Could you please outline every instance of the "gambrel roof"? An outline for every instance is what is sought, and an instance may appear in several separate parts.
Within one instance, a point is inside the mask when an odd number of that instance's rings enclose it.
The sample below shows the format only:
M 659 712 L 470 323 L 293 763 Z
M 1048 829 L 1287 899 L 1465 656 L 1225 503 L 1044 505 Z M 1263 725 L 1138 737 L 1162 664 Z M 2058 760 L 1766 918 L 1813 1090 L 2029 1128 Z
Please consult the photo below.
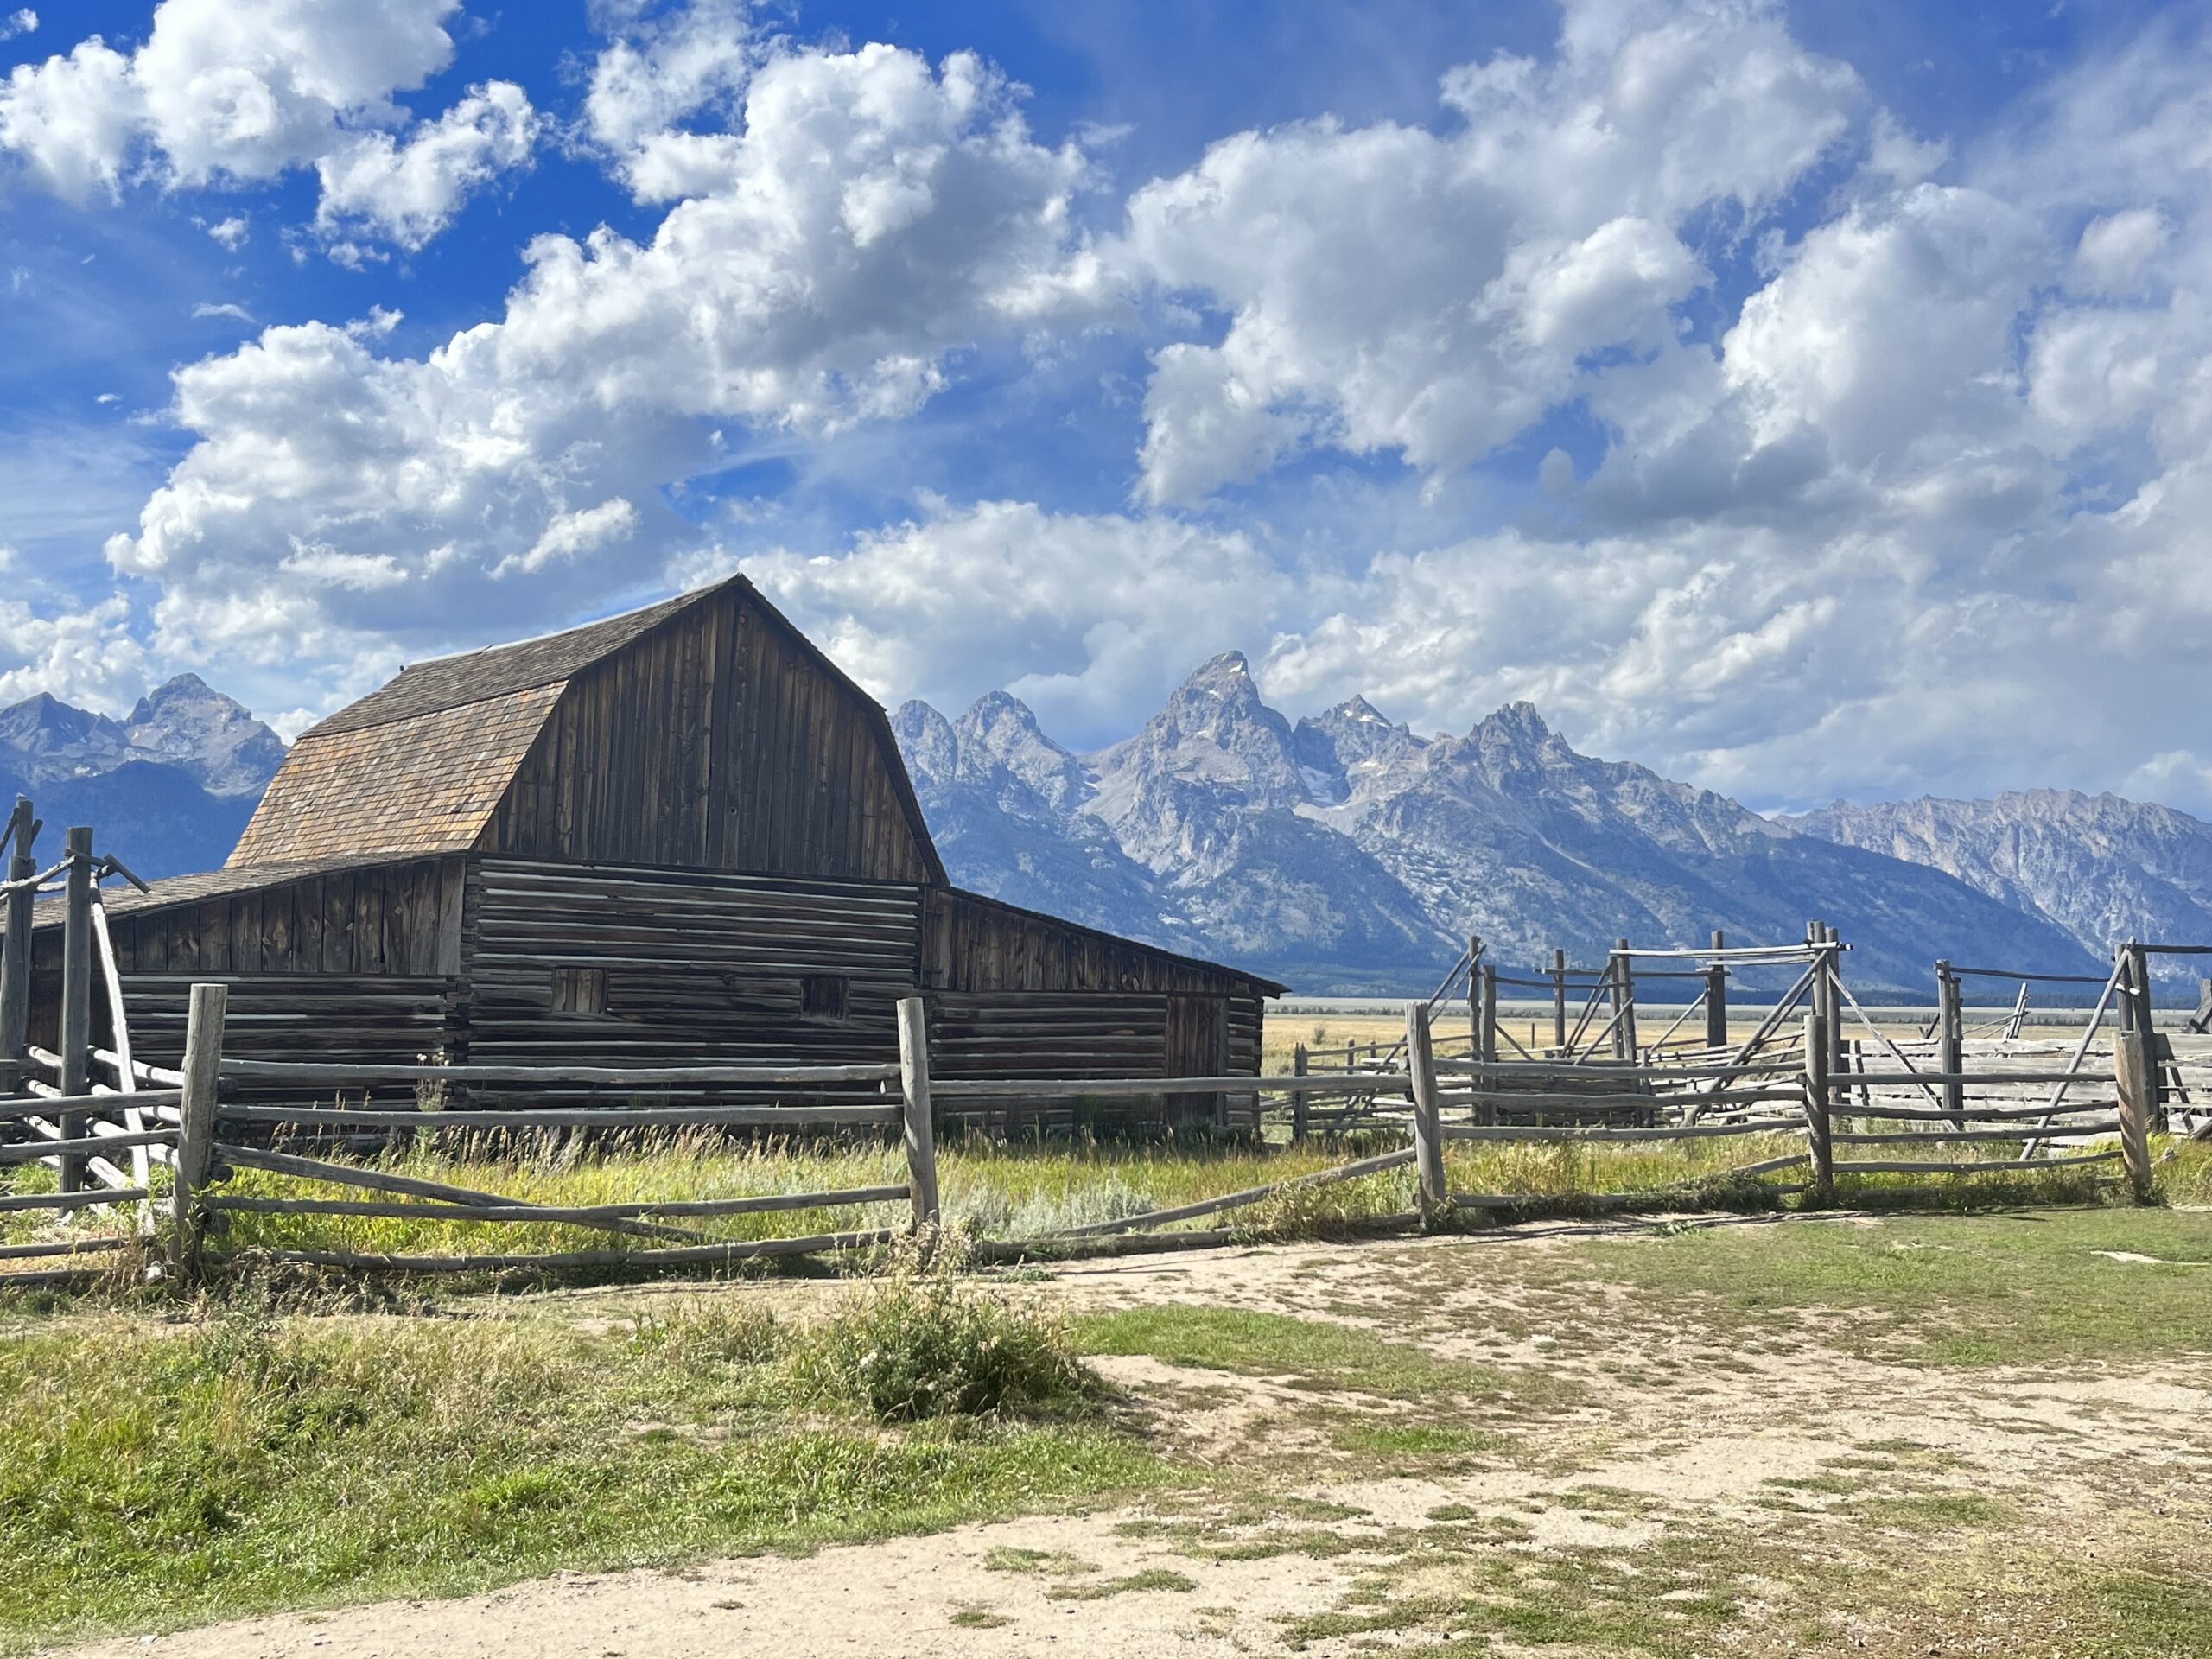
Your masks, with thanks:
M 411 665 L 387 684 L 307 730 L 294 746 L 227 862 L 231 869 L 377 854 L 409 856 L 487 849 L 506 832 L 518 800 L 534 809 L 542 794 L 532 757 L 557 750 L 561 764 L 607 766 L 626 758 L 602 749 L 580 756 L 563 702 L 572 685 L 628 653 L 677 678 L 683 693 L 645 709 L 626 705 L 637 742 L 707 733 L 706 722 L 753 717 L 694 694 L 702 683 L 735 674 L 734 664 L 670 635 L 716 626 L 714 612 L 689 622 L 683 620 L 725 595 L 779 642 L 776 649 L 804 675 L 881 769 L 864 836 L 887 819 L 912 838 L 916 873 L 941 884 L 945 880 L 882 709 L 739 575 L 707 588 L 559 633 Z M 778 756 L 798 788 L 824 790 L 823 812 L 863 810 L 859 794 L 848 810 L 824 781 L 852 763 L 795 753 Z M 641 814 L 686 812 L 695 823 L 712 803 L 680 777 L 669 800 L 650 789 L 637 802 Z M 828 742 L 830 722 L 817 711 L 794 715 L 790 744 Z M 730 743 L 734 732 L 715 728 L 710 741 Z

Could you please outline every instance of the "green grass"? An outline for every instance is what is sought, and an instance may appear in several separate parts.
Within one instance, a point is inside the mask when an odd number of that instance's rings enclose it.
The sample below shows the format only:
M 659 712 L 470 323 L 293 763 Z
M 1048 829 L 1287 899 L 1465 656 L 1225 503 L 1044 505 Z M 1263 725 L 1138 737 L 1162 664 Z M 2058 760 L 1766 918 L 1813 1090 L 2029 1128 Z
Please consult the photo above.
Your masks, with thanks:
M 556 1569 L 600 1569 L 937 1528 L 1171 1484 L 1175 1472 L 1089 1409 L 1060 1333 L 1048 1323 L 1013 1335 L 1029 1359 L 968 1365 L 1000 1383 L 983 1413 L 925 1415 L 821 1359 L 857 1330 L 882 1334 L 896 1289 L 874 1286 L 815 1325 L 780 1325 L 729 1297 L 649 1322 L 594 1332 L 543 1319 L 264 1318 L 229 1312 L 176 1327 L 83 1318 L 19 1328 L 0 1353 L 0 1646 L 367 1597 L 458 1593 Z M 953 1336 L 906 1339 L 918 1351 L 982 1334 L 1003 1343 L 1023 1316 L 1000 1305 L 984 1323 L 952 1319 Z M 918 1330 L 948 1321 L 912 1300 L 905 1323 Z
M 1537 1408 L 1572 1403 L 1582 1396 L 1581 1386 L 1569 1378 L 1440 1357 L 1421 1346 L 1384 1338 L 1368 1330 L 1339 1323 L 1239 1308 L 1165 1304 L 1093 1314 L 1075 1321 L 1075 1338 L 1086 1352 L 1112 1355 L 1146 1355 L 1171 1364 L 1287 1379 L 1294 1385 L 1427 1402 L 1450 1398 L 1512 1402 Z
M 1768 1337 L 1786 1330 L 1836 1348 L 1895 1363 L 1967 1366 L 2144 1360 L 2212 1349 L 2212 1215 L 2159 1209 L 2069 1209 L 1970 1217 L 1890 1216 L 1877 1223 L 1808 1220 L 1713 1226 L 1684 1236 L 1605 1239 L 1577 1246 L 1562 1269 L 1626 1286 L 1653 1313 L 1712 1326 L 1718 1335 Z M 2152 1258 L 2122 1262 L 2104 1252 Z

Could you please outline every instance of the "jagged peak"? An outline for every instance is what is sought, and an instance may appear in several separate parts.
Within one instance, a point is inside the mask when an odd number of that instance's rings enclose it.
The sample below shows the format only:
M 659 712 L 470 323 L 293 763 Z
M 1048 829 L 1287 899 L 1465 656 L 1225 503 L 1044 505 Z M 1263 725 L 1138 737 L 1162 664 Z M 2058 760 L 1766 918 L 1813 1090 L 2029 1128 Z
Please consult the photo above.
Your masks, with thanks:
M 909 698 L 899 704 L 891 717 L 894 734 L 903 736 L 906 732 L 929 732 L 942 728 L 949 734 L 951 724 L 944 715 L 927 701 L 918 698 Z
M 1485 732 L 1510 736 L 1526 743 L 1541 744 L 1554 740 L 1558 735 L 1549 728 L 1534 702 L 1522 699 L 1505 704 L 1476 724 L 1469 734 L 1477 736 Z

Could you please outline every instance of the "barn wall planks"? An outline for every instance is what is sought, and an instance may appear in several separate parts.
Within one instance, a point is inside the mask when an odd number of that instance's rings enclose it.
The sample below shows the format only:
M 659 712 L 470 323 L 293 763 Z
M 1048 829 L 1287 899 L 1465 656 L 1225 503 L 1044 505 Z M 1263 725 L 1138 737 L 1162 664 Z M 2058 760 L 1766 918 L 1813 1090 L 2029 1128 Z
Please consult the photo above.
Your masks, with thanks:
M 486 852 L 579 862 L 612 862 L 921 882 L 938 874 L 881 711 L 750 591 L 730 588 L 708 597 L 573 677 L 479 842 Z
M 472 942 L 466 1010 L 467 1057 L 473 1063 L 661 1065 L 719 1060 L 877 1063 L 895 1051 L 895 1001 L 911 992 L 920 890 L 905 884 L 848 883 L 484 858 L 472 872 L 467 905 Z M 581 1011 L 572 990 L 582 975 L 592 989 Z
M 701 1061 L 876 1063 L 895 1050 L 895 1002 L 920 986 L 931 1003 L 933 1070 L 940 1078 L 1252 1074 L 1258 1070 L 1261 982 L 977 898 L 912 883 L 826 880 L 481 855 L 307 870 L 256 886 L 235 872 L 177 880 L 175 902 L 115 896 L 112 925 L 139 1053 L 166 1064 L 177 1059 L 187 988 L 194 979 L 219 978 L 233 985 L 230 1052 L 245 1057 L 413 1064 L 428 1054 L 479 1063 L 660 1065 Z M 993 1128 L 1133 1127 L 1215 1115 L 1211 1096 L 1114 1105 L 957 1114 Z M 37 935 L 38 1031 L 52 1024 L 60 935 L 50 925 Z M 1249 1122 L 1249 1103 L 1230 1097 L 1231 1122 Z M 482 1088 L 486 1101 L 522 1098 L 521 1091 Z M 409 1090 L 378 1090 L 401 1104 Z
M 922 982 L 930 988 L 964 992 L 1046 990 L 1136 990 L 1255 995 L 1281 988 L 1237 970 L 1185 957 L 964 891 L 938 887 L 926 893 L 921 956 Z

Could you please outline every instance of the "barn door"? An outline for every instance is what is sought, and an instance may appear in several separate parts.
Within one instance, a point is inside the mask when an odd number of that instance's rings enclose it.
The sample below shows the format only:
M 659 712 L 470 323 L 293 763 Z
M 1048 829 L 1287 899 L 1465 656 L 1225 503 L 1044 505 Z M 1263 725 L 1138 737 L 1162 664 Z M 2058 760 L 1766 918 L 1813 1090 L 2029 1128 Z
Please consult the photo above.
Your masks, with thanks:
M 1172 993 L 1167 995 L 1163 1077 L 1224 1076 L 1228 1071 L 1228 998 L 1221 994 Z M 1227 1128 L 1227 1095 L 1221 1093 L 1171 1095 L 1165 1101 L 1170 1125 L 1198 1122 Z

